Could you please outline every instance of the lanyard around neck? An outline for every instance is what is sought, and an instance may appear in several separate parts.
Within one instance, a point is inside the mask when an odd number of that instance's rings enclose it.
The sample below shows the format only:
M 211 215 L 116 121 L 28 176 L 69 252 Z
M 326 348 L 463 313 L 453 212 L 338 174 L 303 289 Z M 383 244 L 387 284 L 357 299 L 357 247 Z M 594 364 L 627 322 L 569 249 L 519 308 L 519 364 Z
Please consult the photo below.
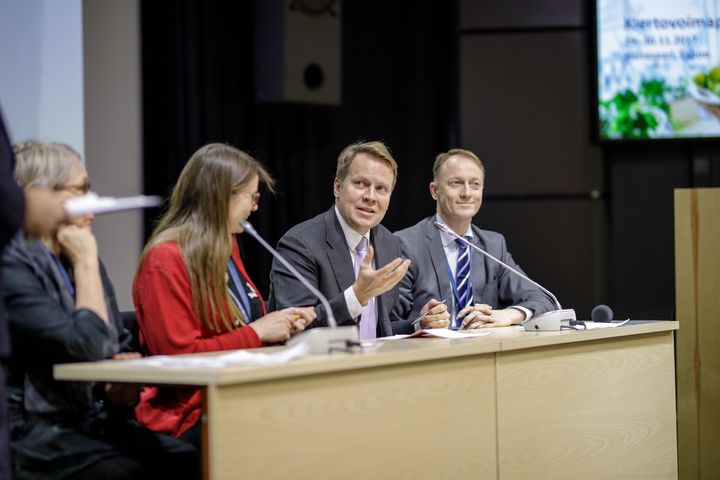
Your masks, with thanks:
M 251 315 L 251 309 L 249 299 L 243 286 L 243 284 L 239 272 L 231 257 L 228 260 L 228 270 L 230 277 L 230 281 L 234 284 L 237 295 L 235 293 L 232 288 L 228 288 L 229 293 L 238 307 L 240 308 L 247 323 L 250 323 L 253 319 Z
M 53 253 L 50 253 L 59 271 L 60 275 L 65 283 L 68 289 L 70 294 L 73 299 L 75 298 L 75 288 L 73 283 L 70 278 L 69 274 L 65 267 L 57 256 Z

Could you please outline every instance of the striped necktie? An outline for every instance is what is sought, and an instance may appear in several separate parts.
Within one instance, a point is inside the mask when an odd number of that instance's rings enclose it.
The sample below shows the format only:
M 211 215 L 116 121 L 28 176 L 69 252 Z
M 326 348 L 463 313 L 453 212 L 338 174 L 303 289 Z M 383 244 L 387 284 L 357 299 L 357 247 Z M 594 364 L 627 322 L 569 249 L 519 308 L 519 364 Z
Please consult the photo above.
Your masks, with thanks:
M 471 265 L 470 246 L 465 244 L 460 239 L 455 240 L 459 248 L 459 254 L 456 269 L 456 313 L 464 308 L 473 304 L 473 299 L 471 275 Z M 469 242 L 470 238 L 466 238 Z

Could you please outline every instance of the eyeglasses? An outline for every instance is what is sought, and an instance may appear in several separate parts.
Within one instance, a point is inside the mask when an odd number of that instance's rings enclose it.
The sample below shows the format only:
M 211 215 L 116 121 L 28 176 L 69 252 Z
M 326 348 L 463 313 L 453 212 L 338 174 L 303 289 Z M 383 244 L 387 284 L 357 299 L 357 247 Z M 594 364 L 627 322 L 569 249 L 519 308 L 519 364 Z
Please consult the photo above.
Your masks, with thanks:
M 245 192 L 233 190 L 232 195 L 249 195 L 253 204 L 258 204 L 261 196 L 261 194 L 259 191 L 253 192 Z
M 69 185 L 57 186 L 53 189 L 56 191 L 62 191 L 70 193 L 77 196 L 84 195 L 90 192 L 91 187 L 90 182 L 86 181 L 79 185 Z

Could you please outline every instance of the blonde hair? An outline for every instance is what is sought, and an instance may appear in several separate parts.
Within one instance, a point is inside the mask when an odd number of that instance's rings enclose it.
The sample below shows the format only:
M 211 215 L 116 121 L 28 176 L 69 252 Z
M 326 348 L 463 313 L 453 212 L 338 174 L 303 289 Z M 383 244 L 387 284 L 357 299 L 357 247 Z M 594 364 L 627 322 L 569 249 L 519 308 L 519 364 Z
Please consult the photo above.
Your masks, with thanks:
M 393 182 L 392 187 L 394 188 L 397 179 L 398 167 L 396 162 L 387 146 L 383 142 L 377 141 L 365 142 L 367 141 L 359 141 L 344 148 L 338 158 L 336 173 L 336 178 L 343 182 L 354 159 L 359 153 L 364 153 L 384 161 L 391 168 L 393 175 Z
M 230 198 L 234 189 L 244 185 L 257 175 L 260 181 L 269 191 L 274 192 L 274 180 L 262 165 L 248 154 L 226 144 L 214 143 L 202 147 L 194 153 L 183 169 L 172 192 L 167 212 L 160 219 L 141 255 L 138 268 L 139 273 L 146 255 L 157 244 L 168 241 L 175 241 L 180 245 L 190 280 L 193 307 L 197 316 L 211 331 L 221 332 L 223 328 L 228 331 L 233 329 L 233 319 L 239 319 L 242 324 L 247 323 L 239 309 L 230 298 L 226 285 L 226 266 L 232 247 L 228 218 Z M 218 324 L 218 317 L 222 325 Z
M 455 148 L 439 154 L 436 157 L 432 171 L 434 180 L 437 180 L 438 173 L 444 163 L 452 156 L 463 156 L 475 162 L 484 174 L 485 170 L 483 164 L 476 154 L 471 151 L 459 148 Z
M 60 187 L 69 179 L 75 162 L 81 162 L 80 155 L 68 145 L 61 143 L 42 143 L 34 141 L 27 141 L 13 145 L 13 149 L 16 159 L 15 175 L 20 185 L 24 188 L 31 188 L 38 187 L 56 189 Z

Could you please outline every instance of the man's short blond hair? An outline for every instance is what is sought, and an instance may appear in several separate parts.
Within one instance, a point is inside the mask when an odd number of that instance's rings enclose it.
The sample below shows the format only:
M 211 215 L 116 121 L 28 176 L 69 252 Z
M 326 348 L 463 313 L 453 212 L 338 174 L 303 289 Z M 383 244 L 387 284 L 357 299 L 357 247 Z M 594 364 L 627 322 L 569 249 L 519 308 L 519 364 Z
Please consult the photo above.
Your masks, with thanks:
M 436 180 L 439 172 L 443 164 L 452 156 L 462 156 L 468 158 L 476 163 L 484 174 L 485 172 L 484 165 L 475 153 L 465 149 L 455 148 L 439 154 L 436 156 L 432 171 L 434 180 Z
M 397 178 L 398 166 L 389 149 L 383 142 L 377 141 L 360 141 L 347 146 L 343 149 L 338 158 L 336 173 L 336 178 L 343 182 L 354 159 L 359 153 L 363 153 L 379 159 L 383 161 L 391 168 L 393 175 L 393 179 L 392 188 L 394 188 Z

